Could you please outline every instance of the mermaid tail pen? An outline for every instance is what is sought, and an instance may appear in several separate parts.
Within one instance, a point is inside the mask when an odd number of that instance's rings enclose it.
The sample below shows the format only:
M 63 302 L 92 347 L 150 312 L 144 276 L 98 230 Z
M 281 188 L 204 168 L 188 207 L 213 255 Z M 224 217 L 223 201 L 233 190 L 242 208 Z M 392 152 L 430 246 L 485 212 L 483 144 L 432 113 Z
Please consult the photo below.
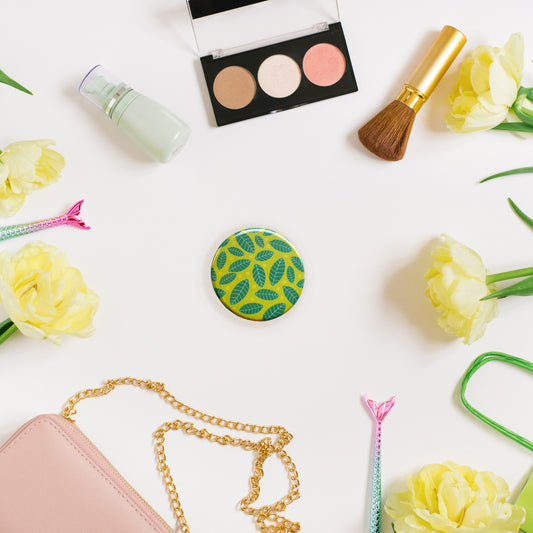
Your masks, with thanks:
M 90 229 L 90 227 L 85 224 L 85 222 L 78 217 L 82 205 L 84 201 L 82 200 L 72 206 L 67 213 L 60 216 L 31 223 L 11 225 L 9 226 L 0 227 L 0 241 L 46 229 L 57 226 L 64 225 L 68 225 L 83 229 Z
M 381 426 L 384 419 L 395 403 L 395 396 L 383 403 L 378 403 L 364 396 L 363 401 L 369 411 L 372 415 L 375 421 L 375 433 L 372 482 L 371 508 L 370 525 L 370 533 L 381 533 Z

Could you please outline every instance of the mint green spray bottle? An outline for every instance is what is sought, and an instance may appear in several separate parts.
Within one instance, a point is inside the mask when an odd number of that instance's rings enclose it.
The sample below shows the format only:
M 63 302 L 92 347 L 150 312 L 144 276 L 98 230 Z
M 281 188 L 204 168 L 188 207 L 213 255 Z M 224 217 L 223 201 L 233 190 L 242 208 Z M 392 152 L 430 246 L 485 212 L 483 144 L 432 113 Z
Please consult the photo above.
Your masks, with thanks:
M 190 133 L 189 127 L 178 117 L 162 105 L 139 93 L 117 79 L 102 66 L 97 64 L 85 77 L 79 86 L 79 92 L 100 108 L 123 131 L 141 148 L 158 162 L 168 162 L 178 153 L 188 140 Z

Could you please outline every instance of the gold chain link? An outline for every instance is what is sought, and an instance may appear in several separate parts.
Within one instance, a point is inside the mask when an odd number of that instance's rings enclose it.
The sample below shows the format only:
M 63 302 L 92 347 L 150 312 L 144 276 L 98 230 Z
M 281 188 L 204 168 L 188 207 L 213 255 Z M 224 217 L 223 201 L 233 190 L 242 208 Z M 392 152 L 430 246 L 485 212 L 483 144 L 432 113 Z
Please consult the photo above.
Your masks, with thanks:
M 74 422 L 73 416 L 77 413 L 76 404 L 82 400 L 106 395 L 120 385 L 130 385 L 155 392 L 174 408 L 187 415 L 208 424 L 232 430 L 264 435 L 275 435 L 275 440 L 268 436 L 258 442 L 211 433 L 205 429 L 199 429 L 190 422 L 184 422 L 178 419 L 161 425 L 154 433 L 158 469 L 161 473 L 181 532 L 186 533 L 190 532 L 167 461 L 164 444 L 166 432 L 180 430 L 186 434 L 223 445 L 229 445 L 256 452 L 250 483 L 250 491 L 240 502 L 240 509 L 245 513 L 255 517 L 258 528 L 262 533 L 294 533 L 300 531 L 300 525 L 279 515 L 290 503 L 299 498 L 299 481 L 297 469 L 289 455 L 283 449 L 292 439 L 292 435 L 282 426 L 262 426 L 231 421 L 203 413 L 182 403 L 166 390 L 162 383 L 128 377 L 108 380 L 103 387 L 78 392 L 67 401 L 62 414 L 67 420 Z M 263 465 L 270 455 L 277 455 L 285 467 L 289 478 L 289 489 L 287 495 L 273 504 L 257 507 L 252 506 L 257 500 L 260 494 L 260 482 L 264 474 Z

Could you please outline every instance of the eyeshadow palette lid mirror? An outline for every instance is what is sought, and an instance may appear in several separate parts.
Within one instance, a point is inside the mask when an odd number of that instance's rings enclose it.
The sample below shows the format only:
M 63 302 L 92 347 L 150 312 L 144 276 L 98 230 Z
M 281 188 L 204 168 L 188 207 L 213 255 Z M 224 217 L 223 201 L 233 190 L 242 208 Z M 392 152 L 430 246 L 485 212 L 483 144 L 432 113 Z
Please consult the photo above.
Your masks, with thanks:
M 290 39 L 327 30 L 329 25 L 340 22 L 337 0 L 187 0 L 194 33 L 198 50 L 201 56 L 210 55 L 217 58 L 276 43 Z

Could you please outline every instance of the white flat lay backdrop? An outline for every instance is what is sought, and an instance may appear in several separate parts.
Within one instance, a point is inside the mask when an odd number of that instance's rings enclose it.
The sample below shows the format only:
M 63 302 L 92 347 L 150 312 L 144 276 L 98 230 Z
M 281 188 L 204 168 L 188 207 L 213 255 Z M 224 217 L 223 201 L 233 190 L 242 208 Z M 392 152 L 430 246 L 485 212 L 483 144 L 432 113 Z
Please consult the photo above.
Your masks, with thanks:
M 61 248 L 102 298 L 91 339 L 66 338 L 60 347 L 16 334 L 0 348 L 0 442 L 35 414 L 59 411 L 70 394 L 113 377 L 132 376 L 163 381 L 180 400 L 210 413 L 244 422 L 285 425 L 295 437 L 287 449 L 300 471 L 302 497 L 285 513 L 309 532 L 352 533 L 367 530 L 373 425 L 360 400 L 364 393 L 381 402 L 394 394 L 398 402 L 383 425 L 383 496 L 404 488 L 404 478 L 428 463 L 450 460 L 504 476 L 514 497 L 533 466 L 533 455 L 473 419 L 458 403 L 457 389 L 461 376 L 477 354 L 496 349 L 533 360 L 531 333 L 532 300 L 516 298 L 500 301 L 500 314 L 480 340 L 469 347 L 441 331 L 424 291 L 430 251 L 443 231 L 477 250 L 491 273 L 533 265 L 533 233 L 510 211 L 508 195 L 527 213 L 533 213 L 533 176 L 523 175 L 479 185 L 477 181 L 490 173 L 533 164 L 533 143 L 499 131 L 456 136 L 444 126 L 445 100 L 457 76 L 456 64 L 417 117 L 405 160 L 393 164 L 368 154 L 357 141 L 356 130 L 393 98 L 440 27 L 451 23 L 470 39 L 460 58 L 480 44 L 502 46 L 512 32 L 525 32 L 525 82 L 533 82 L 533 5 L 528 0 L 441 3 L 355 2 L 340 0 L 341 18 L 360 90 L 353 94 L 216 129 L 183 0 L 75 1 L 2 0 L 1 68 L 36 92 L 34 98 L 0 86 L 1 147 L 17 140 L 53 138 L 67 162 L 61 181 L 30 196 L 22 210 L 4 224 L 26 222 L 56 215 L 82 197 L 84 218 L 94 228 L 88 232 L 60 228 L 2 243 L 12 253 L 36 237 Z M 236 318 L 217 301 L 209 279 L 210 260 L 220 242 L 233 231 L 260 225 L 281 232 L 297 246 L 306 266 L 306 284 L 300 302 L 287 315 L 265 324 Z M 173 434 L 168 440 L 168 457 L 192 532 L 197 533 L 255 531 L 253 522 L 235 507 L 245 492 L 253 454 Z M 173 516 L 153 459 L 151 431 L 177 414 L 146 392 L 127 390 L 80 406 L 79 425 L 146 499 L 174 526 Z M 138 90 L 175 110 L 192 128 L 191 139 L 182 153 L 168 165 L 154 164 L 135 148 L 106 117 L 76 92 L 83 74 L 99 62 Z M 480 373 L 471 390 L 471 401 L 531 438 L 531 376 L 495 364 Z M 273 461 L 267 465 L 263 503 L 281 496 L 286 487 L 282 469 Z

